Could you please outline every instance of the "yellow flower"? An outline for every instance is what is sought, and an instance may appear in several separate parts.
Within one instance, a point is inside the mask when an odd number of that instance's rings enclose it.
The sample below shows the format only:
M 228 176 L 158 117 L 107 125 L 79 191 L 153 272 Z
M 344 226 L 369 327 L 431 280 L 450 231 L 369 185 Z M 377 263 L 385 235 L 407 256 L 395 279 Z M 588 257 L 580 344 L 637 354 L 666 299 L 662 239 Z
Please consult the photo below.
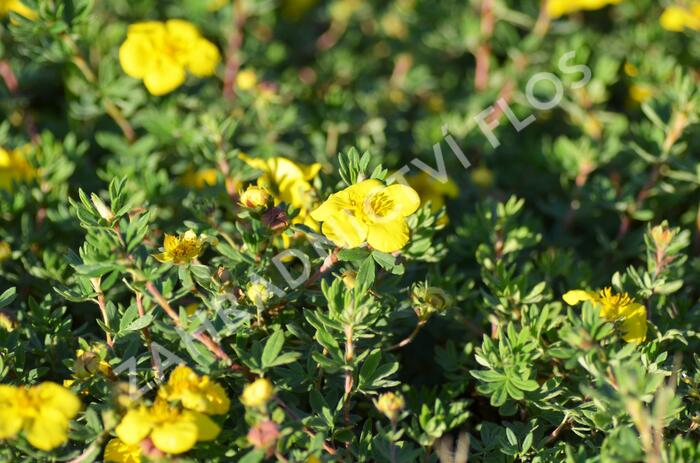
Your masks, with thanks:
M 247 385 L 246 385 L 240 398 L 241 403 L 246 407 L 253 408 L 262 408 L 269 402 L 274 395 L 274 388 L 270 381 L 264 378 L 258 378 L 253 382 Z
M 672 5 L 667 7 L 662 14 L 659 20 L 662 27 L 670 31 L 677 32 L 681 32 L 686 28 L 691 29 L 696 31 L 700 31 L 700 1 L 694 1 L 687 5 Z
M 12 250 L 8 242 L 2 241 L 0 241 L 0 262 L 10 259 L 12 254 Z
M 392 392 L 388 392 L 381 395 L 378 400 L 375 401 L 375 407 L 391 421 L 396 421 L 400 412 L 405 408 L 405 402 L 403 398 L 400 394 L 396 394 Z
M 12 12 L 16 13 L 25 17 L 29 19 L 36 19 L 36 12 L 23 4 L 18 0 L 0 0 L 0 17 L 4 17 L 8 15 Z
M 555 18 L 581 10 L 593 10 L 600 9 L 608 5 L 620 3 L 623 0 L 547 0 L 547 11 L 550 17 Z
M 80 400 L 72 391 L 52 382 L 45 382 L 35 386 L 20 386 L 0 385 L 0 439 L 14 438 L 21 430 L 31 445 L 41 450 L 48 451 L 60 446 L 67 442 L 70 422 L 79 412 L 81 405 Z
M 650 99 L 654 94 L 654 89 L 652 86 L 644 84 L 632 84 L 629 89 L 629 95 L 632 100 L 638 103 L 643 103 Z
M 205 414 L 172 406 L 162 399 L 158 399 L 151 407 L 142 406 L 129 410 L 114 431 L 118 438 L 127 445 L 137 445 L 144 439 L 149 437 L 157 449 L 170 454 L 179 454 L 190 450 L 197 442 L 214 440 L 220 432 L 220 427 Z
M 17 322 L 10 312 L 0 308 L 0 328 L 1 328 L 9 332 L 13 332 L 17 325 Z
M 36 170 L 26 161 L 26 153 L 30 148 L 29 144 L 23 147 L 8 151 L 0 147 L 0 188 L 12 192 L 13 190 L 13 182 L 17 183 L 22 182 L 28 182 L 35 178 L 36 174 Z
M 309 212 L 316 204 L 315 190 L 309 182 L 317 175 L 321 167 L 318 163 L 307 165 L 298 164 L 284 157 L 275 157 L 267 159 L 257 159 L 241 154 L 240 158 L 250 166 L 261 171 L 262 175 L 257 180 L 257 185 L 265 188 L 272 193 L 276 200 L 290 205 L 299 210 L 299 214 L 294 218 L 293 223 L 302 223 L 317 231 L 319 225 L 309 216 Z
M 612 322 L 621 321 L 624 340 L 631 343 L 641 343 L 646 339 L 647 327 L 646 309 L 643 305 L 636 302 L 627 293 L 617 294 L 613 294 L 611 288 L 606 288 L 598 292 L 579 290 L 572 290 L 563 295 L 564 301 L 571 306 L 585 301 L 589 301 L 600 310 L 600 316 L 606 320 Z
M 312 218 L 323 223 L 322 230 L 323 234 L 338 246 L 346 248 L 355 248 L 366 242 L 373 248 L 383 252 L 393 252 L 402 249 L 409 240 L 409 229 L 406 218 L 415 212 L 420 204 L 420 198 L 417 192 L 406 185 L 398 184 L 387 186 L 375 178 L 360 182 L 332 195 L 319 207 L 311 213 Z
M 246 91 L 253 89 L 257 84 L 257 75 L 253 70 L 247 69 L 240 71 L 237 75 L 236 80 L 236 84 L 239 89 Z
M 163 399 L 169 401 L 179 401 L 184 408 L 198 412 L 209 414 L 224 414 L 229 410 L 230 402 L 223 387 L 218 383 L 210 379 L 209 376 L 200 376 L 187 366 L 183 365 L 179 365 L 171 373 L 167 384 L 163 385 L 159 390 L 158 396 Z
M 263 208 L 271 202 L 272 197 L 266 188 L 250 185 L 240 195 L 240 202 L 244 207 L 252 209 L 258 209 Z
M 446 178 L 444 183 L 424 172 L 418 174 L 407 178 L 409 184 L 419 195 L 421 199 L 421 203 L 424 204 L 430 201 L 431 205 L 431 211 L 434 213 L 438 212 L 445 204 L 447 198 L 455 199 L 459 194 L 458 186 L 450 179 Z M 449 220 L 446 214 L 441 220 L 441 224 L 446 224 Z
M 161 262 L 166 263 L 170 262 L 176 265 L 188 263 L 195 259 L 201 254 L 203 246 L 203 240 L 196 235 L 192 230 L 188 230 L 184 235 L 176 236 L 165 233 L 164 246 L 164 252 L 158 254 L 154 254 L 154 258 Z
M 137 79 L 142 79 L 148 91 L 154 95 L 162 95 L 170 92 L 184 83 L 186 71 L 198 77 L 205 77 L 213 74 L 221 58 L 218 50 L 214 44 L 202 37 L 197 28 L 186 20 L 172 19 L 165 22 L 151 21 L 136 23 L 129 26 L 126 40 L 121 46 L 119 52 L 120 63 L 126 74 Z
M 189 169 L 182 174 L 181 181 L 184 186 L 191 188 L 201 189 L 208 185 L 209 186 L 215 185 L 217 181 L 217 170 L 212 168 L 204 169 L 197 170 Z
M 104 463 L 140 463 L 142 451 L 139 444 L 134 444 L 130 445 L 125 443 L 118 438 L 114 438 L 109 441 L 104 450 Z
M 270 299 L 272 295 L 265 284 L 258 282 L 249 283 L 246 290 L 246 295 L 251 302 L 255 304 L 261 304 L 265 302 Z

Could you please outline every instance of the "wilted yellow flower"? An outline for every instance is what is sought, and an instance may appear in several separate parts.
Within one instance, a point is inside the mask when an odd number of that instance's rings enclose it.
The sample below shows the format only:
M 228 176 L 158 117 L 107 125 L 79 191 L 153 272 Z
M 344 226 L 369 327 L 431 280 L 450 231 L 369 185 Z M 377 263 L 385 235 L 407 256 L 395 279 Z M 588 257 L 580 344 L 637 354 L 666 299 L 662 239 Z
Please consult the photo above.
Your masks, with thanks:
M 111 367 L 107 361 L 103 359 L 99 352 L 100 346 L 97 346 L 94 351 L 86 351 L 83 349 L 78 349 L 76 352 L 76 359 L 73 368 L 74 376 L 79 379 L 85 379 L 93 376 L 98 372 L 105 376 L 110 376 L 112 373 Z
M 172 19 L 165 22 L 151 21 L 136 23 L 129 26 L 126 40 L 121 46 L 119 52 L 120 63 L 126 74 L 137 79 L 142 79 L 149 92 L 154 95 L 162 95 L 170 92 L 178 87 L 185 81 L 186 70 L 198 77 L 205 77 L 213 74 L 221 58 L 218 50 L 214 44 L 202 37 L 197 28 L 186 20 Z
M 547 11 L 550 17 L 555 18 L 581 10 L 593 10 L 600 9 L 608 5 L 620 3 L 623 0 L 547 0 Z
M 265 302 L 270 299 L 272 295 L 265 284 L 261 282 L 253 282 L 248 284 L 246 291 L 246 295 L 250 301 L 256 304 L 261 304 Z
M 20 386 L 0 385 L 0 439 L 10 439 L 15 437 L 19 432 L 23 432 L 30 444 L 40 450 L 49 451 L 67 442 L 70 422 L 79 412 L 81 405 L 80 400 L 72 391 L 52 382 L 45 382 L 35 386 Z
M 104 459 L 105 463 L 140 463 L 142 451 L 140 444 L 127 444 L 118 438 L 114 438 L 109 441 L 104 450 Z
M 35 178 L 36 174 L 36 170 L 27 162 L 26 153 L 30 148 L 29 144 L 24 146 L 10 151 L 0 148 L 0 188 L 12 192 L 13 190 L 13 183 L 28 182 Z
M 635 343 L 641 343 L 646 339 L 647 329 L 647 318 L 646 309 L 643 305 L 636 302 L 627 293 L 617 294 L 613 294 L 611 288 L 606 288 L 598 292 L 579 290 L 568 291 L 563 297 L 564 301 L 571 306 L 585 301 L 589 301 L 600 310 L 600 316 L 606 320 L 612 322 L 621 321 L 624 341 Z
M 418 283 L 411 288 L 411 300 L 415 311 L 420 320 L 426 320 L 435 313 L 445 312 L 453 303 L 452 297 L 446 292 L 440 288 L 430 286 L 426 283 Z
M 182 174 L 181 183 L 187 187 L 192 188 L 201 189 L 208 185 L 209 186 L 215 185 L 217 181 L 217 170 L 212 168 L 204 169 L 197 170 L 189 169 Z
M 314 207 L 317 201 L 315 191 L 309 181 L 317 175 L 321 167 L 318 163 L 307 165 L 298 164 L 284 157 L 275 157 L 267 159 L 257 159 L 241 154 L 240 158 L 250 166 L 261 171 L 262 175 L 257 180 L 257 185 L 267 189 L 277 201 L 286 203 L 299 210 L 299 214 L 294 218 L 293 223 L 302 223 L 317 231 L 319 226 L 309 215 L 310 210 Z
M 163 253 L 154 254 L 154 258 L 163 263 L 171 263 L 178 265 L 188 263 L 197 258 L 202 251 L 203 245 L 203 240 L 196 235 L 192 230 L 188 230 L 184 235 L 177 236 L 165 234 Z
M 450 179 L 446 177 L 444 183 L 439 179 L 435 178 L 424 172 L 408 177 L 407 180 L 410 186 L 417 192 L 421 199 L 421 203 L 424 204 L 430 201 L 431 205 L 431 211 L 434 213 L 438 212 L 445 204 L 447 198 L 455 199 L 459 194 L 459 187 Z M 449 220 L 445 214 L 440 222 L 445 225 Z
M 387 186 L 375 178 L 360 182 L 332 195 L 319 207 L 311 213 L 312 218 L 323 223 L 322 228 L 323 234 L 338 246 L 346 248 L 355 248 L 366 242 L 373 248 L 383 252 L 393 252 L 402 249 L 409 240 L 409 229 L 406 218 L 415 212 L 420 204 L 420 198 L 417 192 L 409 186 L 398 184 Z
M 11 247 L 10 247 L 9 243 L 8 243 L 4 241 L 0 241 L 0 262 L 7 260 L 11 257 L 12 251 Z
M 266 207 L 272 201 L 272 197 L 268 190 L 262 187 L 251 185 L 246 188 L 240 195 L 240 202 L 244 207 L 252 209 L 258 209 Z
M 25 17 L 29 19 L 36 19 L 36 12 L 25 5 L 19 0 L 0 0 L 0 17 L 4 17 L 8 15 L 12 12 L 16 13 Z
M 144 439 L 149 437 L 157 449 L 170 454 L 179 454 L 188 451 L 199 441 L 209 441 L 215 439 L 220 431 L 220 427 L 205 414 L 172 406 L 162 399 L 158 399 L 151 407 L 142 406 L 129 410 L 114 431 L 118 438 L 127 445 L 137 445 Z
M 246 385 L 240 398 L 241 403 L 245 406 L 251 408 L 262 408 L 271 400 L 274 395 L 274 390 L 273 386 L 269 380 L 265 378 L 258 378 L 253 382 L 247 385 Z
M 662 14 L 659 21 L 663 28 L 674 32 L 681 32 L 686 28 L 700 32 L 700 1 L 693 1 L 685 4 L 675 4 L 667 7 Z
M 254 70 L 246 69 L 239 72 L 236 77 L 236 86 L 241 90 L 247 91 L 253 89 L 257 84 L 257 76 Z
M 392 392 L 388 392 L 383 394 L 374 402 L 377 409 L 388 418 L 392 422 L 396 421 L 400 412 L 405 408 L 405 401 L 401 395 Z
M 195 411 L 208 414 L 223 414 L 227 412 L 230 405 L 230 401 L 223 387 L 218 383 L 212 380 L 206 375 L 200 376 L 187 366 L 179 365 L 171 372 L 168 382 L 159 389 L 158 396 L 166 401 L 179 401 L 184 408 Z

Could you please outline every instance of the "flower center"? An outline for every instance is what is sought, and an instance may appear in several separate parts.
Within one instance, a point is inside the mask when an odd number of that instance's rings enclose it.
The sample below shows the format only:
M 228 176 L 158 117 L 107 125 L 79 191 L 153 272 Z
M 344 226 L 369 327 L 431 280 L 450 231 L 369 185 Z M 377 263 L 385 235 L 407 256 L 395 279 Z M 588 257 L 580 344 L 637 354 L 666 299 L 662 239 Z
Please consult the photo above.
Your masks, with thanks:
M 365 200 L 363 204 L 363 213 L 371 219 L 391 219 L 395 218 L 397 210 L 396 203 L 387 195 L 380 191 L 369 196 Z

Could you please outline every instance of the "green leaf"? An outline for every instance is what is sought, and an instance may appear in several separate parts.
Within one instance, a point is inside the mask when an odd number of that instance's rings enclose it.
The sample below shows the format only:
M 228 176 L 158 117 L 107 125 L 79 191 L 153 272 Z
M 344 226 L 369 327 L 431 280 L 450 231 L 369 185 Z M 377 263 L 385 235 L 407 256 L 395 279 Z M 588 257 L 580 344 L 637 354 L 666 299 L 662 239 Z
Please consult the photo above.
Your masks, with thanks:
M 281 351 L 285 341 L 283 330 L 277 330 L 269 337 L 265 344 L 262 354 L 261 360 L 262 368 L 267 368 L 273 365 L 275 360 Z

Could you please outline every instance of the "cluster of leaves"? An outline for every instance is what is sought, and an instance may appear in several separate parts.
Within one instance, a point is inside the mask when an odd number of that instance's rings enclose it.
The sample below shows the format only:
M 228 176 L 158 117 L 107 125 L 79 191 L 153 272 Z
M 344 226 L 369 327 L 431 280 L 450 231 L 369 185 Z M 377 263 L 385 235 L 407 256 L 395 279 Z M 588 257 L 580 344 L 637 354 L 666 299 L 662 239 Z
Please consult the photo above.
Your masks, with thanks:
M 174 365 L 182 361 L 223 384 L 233 403 L 217 440 L 200 444 L 176 461 L 329 461 L 402 462 L 472 461 L 607 462 L 691 462 L 700 460 L 700 143 L 697 32 L 667 32 L 657 23 L 662 7 L 652 0 L 630 1 L 549 21 L 538 0 L 250 1 L 22 0 L 37 13 L 31 20 L 14 14 L 0 23 L 0 148 L 29 147 L 27 161 L 37 169 L 35 177 L 0 190 L 0 382 L 17 385 L 69 380 L 84 404 L 66 445 L 48 453 L 35 450 L 22 438 L 0 441 L 0 461 L 98 461 L 123 412 L 124 395 L 139 388 L 148 398 Z M 397 171 L 409 179 L 426 165 L 445 172 L 460 192 L 438 211 L 425 204 L 409 219 L 412 241 L 399 253 L 389 254 L 366 248 L 338 249 L 302 223 L 276 231 L 261 214 L 237 204 L 237 191 L 259 175 L 239 158 L 241 153 L 263 159 L 278 155 L 323 168 L 311 182 L 320 199 L 365 178 L 390 179 Z M 224 59 L 215 77 L 191 80 L 168 96 L 154 97 L 120 68 L 118 51 L 131 22 L 185 18 L 221 49 Z M 571 308 L 560 300 L 565 291 L 608 287 L 631 295 L 648 309 L 647 340 L 639 345 L 624 342 L 619 324 L 606 321 L 591 303 Z M 280 430 L 272 448 L 257 448 L 247 434 L 262 418 L 234 400 L 255 376 L 266 376 L 277 390 L 268 415 Z M 154 260 L 166 236 L 192 229 L 203 239 L 204 251 L 195 261 L 175 266 Z M 562 80 L 562 103 L 546 112 L 529 106 L 528 80 L 542 71 Z M 501 110 L 495 149 L 474 118 L 502 97 L 518 121 L 534 115 L 535 121 L 519 132 Z M 76 375 L 76 349 L 88 350 L 99 341 L 112 374 Z M 386 391 L 401 392 L 406 404 L 395 419 L 388 419 L 375 406 L 377 396 Z M 583 87 L 572 86 L 581 76 L 561 71 L 560 58 L 574 50 L 572 64 L 589 67 L 592 79 Z M 263 301 L 247 297 L 249 287 L 261 280 L 269 288 Z M 445 139 L 446 132 L 470 161 L 469 169 Z M 252 86 L 235 80 L 244 71 L 256 77 Z M 543 101 L 552 96 L 545 83 L 535 90 Z M 291 221 L 299 211 L 283 203 L 282 210 Z M 206 171 L 207 181 L 191 180 Z

